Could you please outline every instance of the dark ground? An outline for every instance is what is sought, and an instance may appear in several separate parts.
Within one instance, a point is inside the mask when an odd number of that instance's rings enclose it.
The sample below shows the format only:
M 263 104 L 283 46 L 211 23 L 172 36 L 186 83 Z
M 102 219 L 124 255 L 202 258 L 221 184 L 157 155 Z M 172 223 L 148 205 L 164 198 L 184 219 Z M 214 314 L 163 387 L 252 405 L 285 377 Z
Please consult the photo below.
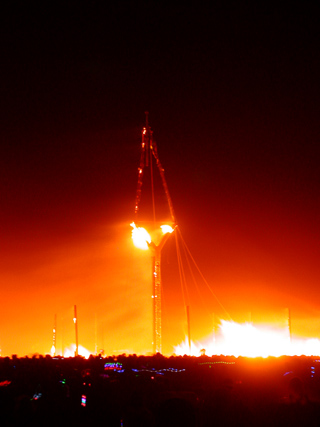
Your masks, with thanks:
M 116 358 L 90 357 L 88 361 L 80 357 L 66 359 L 46 357 L 20 358 L 0 358 L 1 426 L 31 425 L 38 426 L 64 425 L 69 426 L 97 425 L 102 426 L 196 426 L 317 426 L 320 421 L 320 360 L 309 357 L 286 357 L 262 359 L 252 359 L 217 356 L 213 357 L 176 357 L 123 355 Z

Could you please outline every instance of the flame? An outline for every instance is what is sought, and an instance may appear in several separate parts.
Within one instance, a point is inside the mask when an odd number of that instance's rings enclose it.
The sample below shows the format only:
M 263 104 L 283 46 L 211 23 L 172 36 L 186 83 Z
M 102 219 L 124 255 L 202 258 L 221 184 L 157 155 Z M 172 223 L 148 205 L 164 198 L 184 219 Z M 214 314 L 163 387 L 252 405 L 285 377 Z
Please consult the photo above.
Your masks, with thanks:
M 136 247 L 140 249 L 146 250 L 149 248 L 148 243 L 150 244 L 151 242 L 151 238 L 149 234 L 144 228 L 140 227 L 136 227 L 135 223 L 133 222 L 130 224 L 132 228 L 132 236 L 133 242 Z
M 171 233 L 173 232 L 173 228 L 169 225 L 161 225 L 160 227 L 163 233 L 164 234 Z
M 71 344 L 69 347 L 64 350 L 64 357 L 66 358 L 70 357 L 74 357 L 76 348 L 76 346 L 75 344 Z M 91 352 L 82 346 L 80 344 L 78 347 L 78 355 L 88 359 L 91 353 L 89 353 Z
M 191 356 L 199 356 L 204 348 L 207 355 L 222 355 L 252 357 L 264 357 L 273 356 L 278 357 L 283 355 L 294 356 L 299 356 L 303 355 L 308 356 L 320 356 L 320 340 L 315 338 L 309 339 L 291 339 L 287 330 L 269 326 L 259 327 L 255 326 L 250 323 L 244 323 L 242 324 L 230 321 L 221 320 L 220 333 L 216 340 L 214 336 L 201 343 L 191 343 Z M 175 354 L 179 355 L 190 354 L 189 342 L 187 337 L 184 342 L 175 347 Z

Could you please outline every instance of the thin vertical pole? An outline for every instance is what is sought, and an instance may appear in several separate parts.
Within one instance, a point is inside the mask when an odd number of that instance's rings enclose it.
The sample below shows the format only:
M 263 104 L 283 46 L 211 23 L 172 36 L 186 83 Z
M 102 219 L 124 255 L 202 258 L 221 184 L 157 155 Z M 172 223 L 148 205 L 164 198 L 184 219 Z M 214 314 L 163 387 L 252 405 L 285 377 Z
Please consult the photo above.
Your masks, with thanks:
M 62 317 L 61 320 L 61 354 L 63 358 L 64 356 L 64 317 Z
M 190 357 L 191 355 L 191 336 L 190 319 L 190 313 L 189 306 L 186 307 L 187 315 L 187 319 L 188 333 L 188 337 L 189 351 Z
M 54 320 L 53 337 L 53 356 L 56 356 L 56 345 L 57 341 L 56 339 L 57 323 L 57 314 L 55 314 Z
M 98 353 L 97 337 L 97 315 L 95 312 L 95 355 L 99 354 Z
M 153 354 L 161 353 L 162 349 L 161 336 L 161 319 L 162 321 L 161 310 L 162 289 L 161 278 L 161 247 L 153 245 L 154 247 L 154 256 L 152 257 L 153 273 L 153 321 Z
M 75 352 L 75 356 L 78 356 L 78 332 L 77 315 L 77 308 L 75 304 L 74 307 L 74 317 L 75 331 L 76 347 Z
M 292 333 L 291 318 L 291 311 L 289 307 L 288 310 L 288 326 L 289 332 L 290 344 L 292 341 Z

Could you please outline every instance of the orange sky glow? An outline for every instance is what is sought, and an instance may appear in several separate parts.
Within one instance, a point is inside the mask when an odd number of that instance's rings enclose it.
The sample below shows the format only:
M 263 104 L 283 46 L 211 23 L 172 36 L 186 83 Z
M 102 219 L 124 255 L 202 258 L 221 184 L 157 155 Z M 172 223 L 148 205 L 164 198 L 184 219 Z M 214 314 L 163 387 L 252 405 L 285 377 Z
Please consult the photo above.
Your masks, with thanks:
M 162 284 L 162 350 L 165 355 L 188 350 L 184 347 L 188 329 L 186 311 L 189 305 L 191 338 L 194 350 L 223 351 L 222 340 L 230 351 L 228 326 L 242 324 L 239 334 L 250 341 L 259 328 L 271 327 L 287 341 L 290 309 L 292 339 L 320 338 L 320 286 L 319 107 L 318 14 L 311 11 L 311 6 L 246 8 L 211 4 L 206 9 L 184 3 L 182 8 L 172 3 L 170 10 L 160 2 L 149 7 L 135 2 L 124 6 L 114 3 L 75 8 L 65 4 L 64 11 L 50 9 L 45 3 L 34 11 L 27 3 L 6 14 L 3 35 L 1 91 L 2 111 L 0 131 L 0 283 L 1 289 L 0 356 L 50 354 L 56 315 L 56 354 L 70 350 L 75 341 L 73 310 L 77 306 L 79 344 L 93 354 L 102 350 L 106 356 L 126 353 L 149 354 L 152 350 L 152 262 L 149 250 L 140 250 L 133 245 L 130 224 L 146 228 L 152 236 L 151 224 L 175 217 L 177 227 L 167 240 L 161 252 Z M 148 173 L 144 173 L 138 221 L 136 215 L 138 173 L 146 109 L 176 215 L 168 215 L 166 199 L 159 176 L 154 182 L 157 217 L 154 221 L 148 190 Z M 178 265 L 177 240 L 183 260 L 184 284 Z M 194 257 L 192 263 L 186 256 L 187 251 Z
M 92 354 L 103 349 L 106 354 L 134 353 L 145 354 L 152 352 L 151 260 L 149 252 L 136 249 L 132 243 L 129 222 L 115 224 L 94 224 L 83 232 L 56 242 L 54 238 L 44 241 L 42 236 L 27 236 L 10 252 L 2 254 L 1 282 L 7 284 L 2 294 L 1 322 L 3 326 L 1 337 L 1 356 L 15 354 L 19 356 L 50 353 L 55 313 L 57 316 L 57 339 L 56 354 L 62 354 L 74 341 L 73 306 L 77 304 L 78 312 L 79 343 Z M 288 307 L 292 314 L 292 334 L 297 337 L 310 337 L 319 338 L 320 320 L 318 305 L 308 293 L 300 290 L 304 283 L 318 280 L 317 271 L 313 260 L 303 254 L 305 248 L 294 248 L 291 254 L 284 253 L 281 258 L 256 246 L 254 241 L 242 240 L 240 234 L 227 232 L 222 228 L 216 230 L 214 242 L 209 239 L 196 240 L 193 249 L 200 243 L 200 256 L 196 261 L 205 272 L 206 278 L 212 290 L 234 321 L 239 323 L 268 324 L 286 333 L 288 329 Z M 169 355 L 177 351 L 177 346 L 184 342 L 187 332 L 186 313 L 177 269 L 175 239 L 171 235 L 162 253 L 163 299 L 163 326 L 162 331 L 163 353 Z M 214 336 L 221 325 L 221 320 L 230 320 L 206 285 L 197 277 L 197 283 L 189 283 L 187 291 L 189 298 L 191 321 L 191 337 L 198 349 Z M 197 234 L 197 224 L 188 232 Z

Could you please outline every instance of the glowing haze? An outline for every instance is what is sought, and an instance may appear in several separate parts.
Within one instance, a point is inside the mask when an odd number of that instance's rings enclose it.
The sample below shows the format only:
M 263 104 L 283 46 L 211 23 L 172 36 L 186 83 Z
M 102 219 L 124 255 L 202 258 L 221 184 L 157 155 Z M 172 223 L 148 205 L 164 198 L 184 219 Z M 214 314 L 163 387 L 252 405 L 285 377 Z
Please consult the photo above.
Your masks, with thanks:
M 302 339 L 290 337 L 289 331 L 271 325 L 255 326 L 250 323 L 246 323 L 240 324 L 235 322 L 222 320 L 219 333 L 206 338 L 200 343 L 191 342 L 191 349 L 190 349 L 187 336 L 184 342 L 174 348 L 177 355 L 185 355 L 200 356 L 204 350 L 206 355 L 224 355 L 250 357 L 264 357 L 273 356 L 278 357 L 283 355 L 294 356 L 320 356 L 320 339 Z
M 73 309 L 77 305 L 79 344 L 90 352 L 146 354 L 152 350 L 152 251 L 138 249 L 133 244 L 129 223 L 136 219 L 135 234 L 142 224 L 154 244 L 162 239 L 148 227 L 153 222 L 152 207 L 146 202 L 148 223 L 134 217 L 142 130 L 145 125 L 145 110 L 150 111 L 149 120 L 169 189 L 177 224 L 209 287 L 197 279 L 182 287 L 175 243 L 178 232 L 168 238 L 162 250 L 162 347 L 164 354 L 171 355 L 188 333 L 186 310 L 189 306 L 191 339 L 205 349 L 214 336 L 216 347 L 224 336 L 228 338 L 223 351 L 241 354 L 254 338 L 262 348 L 269 335 L 260 340 L 255 327 L 266 325 L 280 333 L 274 339 L 287 353 L 288 330 L 288 307 L 291 312 L 292 346 L 297 338 L 319 338 L 320 325 L 319 126 L 318 15 L 307 2 L 274 7 L 268 3 L 245 9 L 240 1 L 217 6 L 213 1 L 204 9 L 184 2 L 183 7 L 173 2 L 168 10 L 164 2 L 154 2 L 148 7 L 142 2 L 91 2 L 85 7 L 48 8 L 45 1 L 33 9 L 28 2 L 8 2 L 13 11 L 6 11 L 1 40 L 4 44 L 2 51 L 0 153 L 0 282 L 1 287 L 0 348 L 2 356 L 49 354 L 53 343 L 54 320 L 57 315 L 56 354 L 63 354 L 75 341 Z M 216 319 L 233 320 L 218 332 Z M 141 214 L 147 189 L 144 181 L 141 190 Z M 160 224 L 170 223 L 170 215 L 156 218 Z M 155 193 L 156 215 L 162 198 Z M 230 343 L 242 336 L 235 349 Z M 145 235 L 143 244 L 146 250 L 149 238 Z

